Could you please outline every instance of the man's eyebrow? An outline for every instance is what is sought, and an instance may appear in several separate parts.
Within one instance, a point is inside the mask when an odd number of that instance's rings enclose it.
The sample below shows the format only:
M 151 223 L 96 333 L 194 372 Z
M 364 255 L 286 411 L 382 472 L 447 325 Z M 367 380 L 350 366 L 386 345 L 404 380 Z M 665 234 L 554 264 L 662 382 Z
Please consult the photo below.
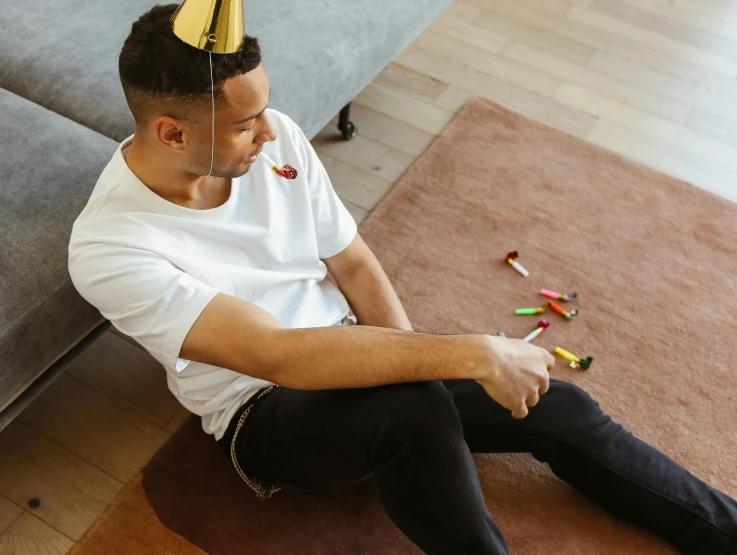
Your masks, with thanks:
M 262 111 L 258 113 L 243 119 L 237 121 L 233 123 L 233 125 L 237 125 L 245 123 L 248 121 L 255 119 L 261 115 L 265 110 L 268 106 L 268 102 L 267 100 L 267 105 Z M 269 92 L 269 99 L 270 97 L 270 90 Z

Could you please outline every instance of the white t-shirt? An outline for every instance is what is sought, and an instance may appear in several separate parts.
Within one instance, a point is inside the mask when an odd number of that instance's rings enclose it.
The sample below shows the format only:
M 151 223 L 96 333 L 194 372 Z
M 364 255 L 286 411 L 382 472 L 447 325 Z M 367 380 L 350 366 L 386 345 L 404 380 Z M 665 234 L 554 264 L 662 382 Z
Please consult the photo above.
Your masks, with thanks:
M 338 288 L 326 278 L 327 268 L 321 260 L 342 252 L 355 238 L 357 225 L 334 191 L 324 167 L 301 130 L 289 117 L 270 108 L 267 113 L 278 133 L 278 140 L 265 144 L 263 152 L 277 165 L 289 164 L 298 170 L 297 179 L 289 180 L 276 174 L 261 155 L 245 175 L 232 181 L 230 198 L 223 205 L 209 210 L 189 209 L 165 200 L 143 184 L 129 168 L 124 158 L 133 137 L 122 142 L 100 177 L 84 210 L 75 221 L 69 245 L 68 269 L 77 291 L 122 333 L 133 338 L 165 367 L 169 389 L 188 410 L 202 417 L 203 429 L 220 440 L 235 412 L 255 391 L 273 384 L 228 369 L 178 358 L 185 337 L 210 300 L 220 291 L 248 301 L 271 313 L 286 328 L 324 327 L 340 324 L 352 317 L 348 303 Z

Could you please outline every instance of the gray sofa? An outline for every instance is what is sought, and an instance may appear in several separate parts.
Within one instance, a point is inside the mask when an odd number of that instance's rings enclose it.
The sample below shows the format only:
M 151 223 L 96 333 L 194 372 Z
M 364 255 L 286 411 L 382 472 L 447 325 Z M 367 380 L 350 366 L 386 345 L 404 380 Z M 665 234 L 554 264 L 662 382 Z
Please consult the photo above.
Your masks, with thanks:
M 74 290 L 67 272 L 67 247 L 72 223 L 86 203 L 94 184 L 118 143 L 133 133 L 134 126 L 117 75 L 117 56 L 132 22 L 156 3 L 149 0 L 59 0 L 28 0 L 4 4 L 0 17 L 0 115 L 0 233 L 0 430 L 45 388 L 110 324 Z M 311 138 L 387 65 L 451 0 L 415 0 L 406 3 L 393 0 L 245 0 L 246 32 L 259 38 L 272 87 L 270 106 L 289 114 Z

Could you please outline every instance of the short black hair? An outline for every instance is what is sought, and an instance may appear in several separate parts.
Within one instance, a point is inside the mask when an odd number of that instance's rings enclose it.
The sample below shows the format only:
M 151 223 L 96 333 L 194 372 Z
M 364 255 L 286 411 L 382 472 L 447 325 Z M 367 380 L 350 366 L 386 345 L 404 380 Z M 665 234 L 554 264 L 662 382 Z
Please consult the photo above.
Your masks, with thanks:
M 210 102 L 210 65 L 208 53 L 185 43 L 173 33 L 170 19 L 179 6 L 175 4 L 155 5 L 132 24 L 131 32 L 124 43 L 119 56 L 119 74 L 127 102 L 137 123 L 143 125 L 154 115 L 164 113 L 183 120 L 198 121 L 205 101 Z M 223 97 L 223 82 L 232 77 L 249 72 L 257 67 L 262 59 L 257 38 L 246 36 L 237 52 L 230 54 L 212 54 L 212 74 L 216 101 Z

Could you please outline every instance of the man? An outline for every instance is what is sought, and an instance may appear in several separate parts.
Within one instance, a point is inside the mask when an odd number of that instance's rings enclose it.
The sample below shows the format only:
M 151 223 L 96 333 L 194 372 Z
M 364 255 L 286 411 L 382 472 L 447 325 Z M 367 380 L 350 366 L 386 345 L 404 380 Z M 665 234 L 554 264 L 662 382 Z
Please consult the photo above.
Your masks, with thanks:
M 170 389 L 186 408 L 202 417 L 204 430 L 218 440 L 243 479 L 264 499 L 281 489 L 319 490 L 374 477 L 386 512 L 403 533 L 428 554 L 508 554 L 504 537 L 488 512 L 471 457 L 471 452 L 528 452 L 611 513 L 656 532 L 686 554 L 737 555 L 737 504 L 615 424 L 582 389 L 548 378 L 555 359 L 546 351 L 521 341 L 481 335 L 435 335 L 414 333 L 400 302 L 379 263 L 357 233 L 355 223 L 333 191 L 326 172 L 301 130 L 285 115 L 267 108 L 270 86 L 255 38 L 246 38 L 239 53 L 212 56 L 216 99 L 214 157 L 211 161 L 210 78 L 207 55 L 175 38 L 168 22 L 177 5 L 157 6 L 135 22 L 120 54 L 120 78 L 136 124 L 135 134 L 119 146 L 73 228 L 68 266 L 77 290 L 122 332 L 134 338 L 165 366 Z M 273 170 L 273 164 L 294 166 L 297 179 L 286 179 Z M 325 279 L 328 269 L 336 282 Z

